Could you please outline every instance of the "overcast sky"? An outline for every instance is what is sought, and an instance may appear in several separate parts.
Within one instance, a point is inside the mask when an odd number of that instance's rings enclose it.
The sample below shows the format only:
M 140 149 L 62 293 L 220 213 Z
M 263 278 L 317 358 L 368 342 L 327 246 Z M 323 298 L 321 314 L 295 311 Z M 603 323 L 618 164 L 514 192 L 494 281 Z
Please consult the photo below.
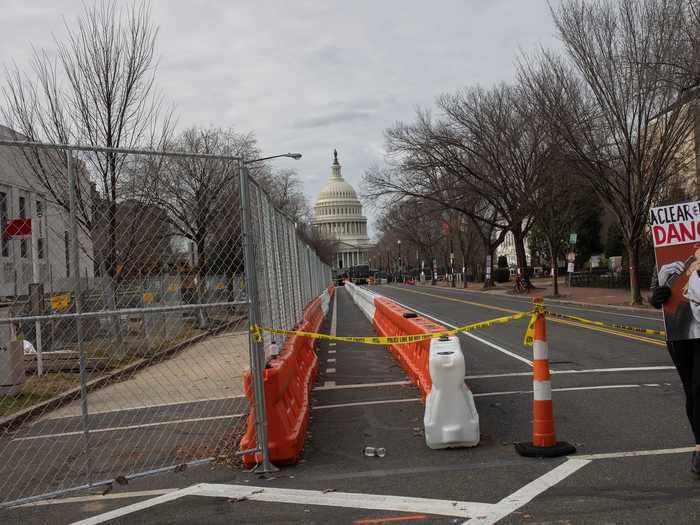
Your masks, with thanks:
M 303 160 L 277 160 L 276 168 L 294 167 L 303 179 L 305 190 L 312 203 L 329 175 L 333 149 L 337 147 L 345 178 L 358 189 L 366 167 L 383 159 L 383 130 L 399 120 L 410 120 L 417 106 L 429 107 L 440 93 L 475 84 L 487 85 L 513 79 L 518 49 L 532 49 L 538 45 L 557 46 L 546 0 L 344 0 L 152 0 L 152 19 L 159 28 L 157 50 L 160 60 L 157 83 L 168 101 L 174 105 L 180 128 L 195 126 L 233 127 L 240 131 L 254 131 L 265 155 L 300 151 Z M 28 64 L 33 47 L 53 49 L 52 34 L 61 40 L 65 34 L 64 19 L 71 25 L 82 9 L 80 0 L 0 0 L 0 57 L 3 63 Z

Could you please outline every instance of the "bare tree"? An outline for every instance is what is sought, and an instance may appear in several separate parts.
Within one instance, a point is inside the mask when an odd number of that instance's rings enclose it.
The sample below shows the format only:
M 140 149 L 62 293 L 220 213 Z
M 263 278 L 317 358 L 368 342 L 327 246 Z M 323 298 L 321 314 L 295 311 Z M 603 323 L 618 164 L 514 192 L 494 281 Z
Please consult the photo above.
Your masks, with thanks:
M 141 181 L 141 197 L 155 207 L 165 210 L 169 218 L 173 235 L 193 247 L 194 271 L 197 277 L 196 296 L 191 299 L 199 303 L 203 300 L 207 275 L 217 273 L 232 275 L 243 271 L 243 258 L 241 242 L 240 200 L 238 161 L 231 160 L 191 157 L 169 157 L 160 159 L 144 171 L 146 175 Z M 255 158 L 258 154 L 255 139 L 252 134 L 238 134 L 232 130 L 191 128 L 184 131 L 169 145 L 169 149 L 196 154 L 224 155 L 239 157 Z M 207 322 L 200 310 L 200 325 Z
M 311 220 L 311 212 L 307 198 L 303 191 L 302 184 L 296 172 L 292 169 L 285 169 L 273 171 L 268 169 L 263 169 L 257 174 L 256 179 L 263 188 L 267 191 L 271 198 L 273 204 L 276 208 L 289 216 L 293 221 L 298 223 L 303 221 L 308 222 Z
M 436 249 L 442 238 L 441 226 L 442 220 L 442 208 L 432 202 L 425 202 L 419 199 L 413 198 L 404 201 L 388 205 L 383 209 L 378 221 L 379 232 L 383 235 L 391 236 L 394 243 L 399 239 L 403 243 L 407 261 L 410 254 L 418 252 L 419 257 L 426 258 L 430 261 L 434 258 Z
M 567 0 L 553 11 L 554 21 L 571 63 L 551 52 L 542 51 L 535 59 L 524 58 L 520 73 L 521 82 L 532 102 L 542 108 L 565 145 L 565 153 L 619 220 L 629 258 L 631 299 L 633 303 L 641 302 L 638 268 L 640 239 L 643 235 L 649 208 L 672 174 L 672 168 L 685 153 L 693 116 L 682 96 L 682 91 L 668 81 L 673 75 L 672 56 L 676 47 L 676 30 L 684 25 L 682 3 L 662 0 L 620 0 L 616 2 L 587 2 L 579 0 Z
M 535 216 L 535 222 L 534 229 L 543 236 L 547 246 L 545 251 L 549 257 L 552 270 L 553 288 L 554 297 L 559 295 L 558 282 L 558 260 L 564 253 L 567 246 L 566 239 L 569 232 L 574 231 L 574 227 L 590 203 L 590 189 L 587 184 L 582 184 L 578 174 L 574 167 L 561 160 L 552 165 L 550 170 L 545 173 L 545 181 L 536 196 L 540 206 Z
M 499 220 L 507 230 L 512 232 L 515 243 L 518 267 L 523 268 L 527 267 L 524 240 L 531 226 L 536 203 L 533 197 L 541 186 L 543 175 L 550 161 L 549 138 L 549 126 L 518 91 L 515 87 L 502 84 L 487 91 L 480 88 L 468 89 L 453 95 L 444 95 L 438 99 L 438 105 L 448 118 L 435 137 L 445 147 L 444 162 L 456 172 L 462 174 L 463 185 L 468 191 L 477 195 L 488 204 L 488 209 L 496 212 Z
M 115 0 L 104 0 L 93 6 L 85 5 L 83 13 L 74 26 L 67 26 L 68 35 L 65 42 L 56 41 L 57 58 L 48 50 L 37 50 L 28 72 L 15 65 L 6 68 L 7 83 L 3 90 L 5 102 L 1 110 L 6 122 L 29 140 L 59 143 L 78 143 L 91 146 L 116 148 L 157 147 L 163 144 L 171 129 L 171 116 L 163 110 L 162 98 L 155 88 L 155 47 L 157 30 L 150 20 L 150 12 L 146 2 L 133 3 L 129 8 L 118 8 Z M 96 153 L 83 156 L 87 177 L 96 184 L 97 191 L 93 192 L 88 184 L 78 185 L 77 203 L 79 219 L 84 230 L 92 232 L 97 221 L 106 223 L 108 249 L 105 254 L 104 271 L 110 276 L 117 277 L 117 205 L 121 196 L 119 192 L 126 155 L 111 153 Z M 56 203 L 65 208 L 69 208 L 65 158 L 60 155 L 46 156 L 37 150 L 25 149 L 25 153 L 42 187 Z M 99 206 L 95 207 L 94 197 L 99 199 Z
M 488 90 L 477 88 L 464 90 L 452 95 L 444 95 L 438 99 L 438 106 L 445 118 L 434 123 L 429 113 L 418 111 L 415 124 L 409 125 L 400 123 L 386 132 L 389 161 L 395 169 L 369 171 L 364 179 L 372 197 L 411 197 L 433 202 L 462 214 L 476 226 L 484 243 L 486 254 L 490 256 L 509 230 L 514 234 L 519 267 L 526 268 L 524 240 L 531 225 L 536 203 L 532 198 L 541 183 L 541 176 L 550 161 L 549 140 L 550 128 L 523 96 L 512 86 L 501 85 Z

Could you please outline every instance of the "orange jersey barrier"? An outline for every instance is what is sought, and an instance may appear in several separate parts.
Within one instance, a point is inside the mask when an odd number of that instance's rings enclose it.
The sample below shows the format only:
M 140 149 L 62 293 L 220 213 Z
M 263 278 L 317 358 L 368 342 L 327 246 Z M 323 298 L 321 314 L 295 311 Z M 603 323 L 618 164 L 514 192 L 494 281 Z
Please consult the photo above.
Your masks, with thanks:
M 310 416 L 310 392 L 318 372 L 318 360 L 315 349 L 316 339 L 290 335 L 285 341 L 279 356 L 271 360 L 264 372 L 264 386 L 270 459 L 273 464 L 293 464 L 298 462 L 302 451 Z M 248 450 L 256 448 L 253 387 L 250 372 L 246 371 L 244 378 L 245 393 L 250 405 L 246 431 L 240 443 L 239 450 Z M 317 297 L 306 306 L 303 319 L 296 330 L 318 332 L 325 316 L 321 297 Z M 249 469 L 262 461 L 261 453 L 243 455 L 243 462 Z M 335 288 L 329 287 L 329 296 L 332 297 Z
M 425 318 L 417 316 L 408 310 L 383 297 L 374 297 L 374 304 L 376 309 L 373 321 L 379 335 L 384 336 L 418 335 L 427 333 L 440 332 L 447 330 L 444 326 L 435 323 Z M 432 387 L 432 383 L 429 368 L 429 355 L 431 340 L 426 338 L 425 340 L 401 344 L 392 344 L 387 345 L 392 354 L 409 376 L 412 381 L 419 389 L 424 400 Z M 403 315 L 409 314 L 410 318 Z

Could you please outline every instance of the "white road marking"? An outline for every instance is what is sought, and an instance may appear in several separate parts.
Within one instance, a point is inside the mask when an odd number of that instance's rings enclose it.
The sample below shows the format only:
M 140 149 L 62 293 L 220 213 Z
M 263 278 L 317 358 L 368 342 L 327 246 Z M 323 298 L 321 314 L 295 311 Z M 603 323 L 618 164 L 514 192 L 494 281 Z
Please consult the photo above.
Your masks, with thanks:
M 334 381 L 325 381 L 323 387 L 319 387 L 315 389 L 322 389 L 320 390 L 327 389 L 331 389 L 336 387 L 336 382 Z
M 77 503 L 95 501 L 135 498 L 143 497 L 158 496 L 177 491 L 176 487 L 169 489 L 160 489 L 139 491 L 111 493 L 104 495 L 97 495 L 72 497 L 44 500 L 20 505 L 16 508 L 43 506 Z
M 498 351 L 525 363 L 530 366 L 533 366 L 532 361 L 525 358 L 498 345 L 469 332 L 462 332 L 458 335 L 462 336 L 469 337 L 482 343 Z M 393 298 L 389 298 L 390 300 L 407 309 L 415 312 L 423 316 L 449 328 L 454 329 L 458 328 L 458 326 L 440 319 L 414 308 L 401 303 Z
M 600 390 L 613 389 L 636 388 L 641 388 L 642 385 L 636 384 L 625 384 L 621 385 L 606 385 L 582 387 L 571 387 L 553 388 L 551 392 L 583 391 L 586 390 Z M 478 393 L 472 395 L 475 397 L 482 397 L 521 394 L 532 394 L 534 390 L 518 390 L 514 391 L 504 391 L 500 392 Z
M 348 389 L 367 388 L 387 386 L 408 385 L 412 384 L 410 380 L 402 380 L 400 381 L 380 382 L 376 383 L 372 383 L 352 384 L 335 386 L 335 382 L 332 388 L 325 385 L 321 387 L 317 387 L 312 390 L 341 390 Z
M 187 495 L 199 485 L 194 486 L 168 493 L 158 497 L 139 502 L 105 513 L 98 515 L 73 523 L 73 525 L 96 525 L 107 522 L 116 518 L 150 508 L 165 503 L 176 500 Z
M 497 522 L 531 501 L 536 497 L 565 479 L 583 467 L 590 463 L 590 460 L 582 459 L 578 458 L 568 460 L 513 493 L 492 506 L 491 510 L 484 514 L 472 518 L 463 523 L 470 524 L 491 525 Z
M 240 399 L 245 398 L 245 395 L 238 395 L 234 396 L 214 397 L 211 398 L 197 399 L 189 401 L 184 401 L 150 405 L 143 405 L 118 409 L 105 410 L 99 411 L 90 411 L 90 416 L 96 415 L 130 411 L 137 410 L 152 409 L 185 405 L 215 401 Z M 78 415 L 74 415 L 52 416 L 49 414 L 46 418 L 52 421 L 69 418 L 78 418 L 82 416 Z
M 336 369 L 334 368 L 327 368 L 325 372 L 327 374 L 331 374 L 336 372 Z
M 336 343 L 332 342 L 328 343 L 328 346 L 332 346 L 332 347 L 336 346 Z M 335 352 L 335 350 L 330 351 L 329 349 L 329 352 Z
M 552 375 L 580 374 L 593 373 L 618 372 L 660 371 L 671 371 L 676 369 L 672 366 L 651 366 L 649 367 L 604 368 L 596 369 L 574 370 L 550 370 Z M 332 387 L 325 385 L 316 387 L 312 390 L 338 390 L 351 389 L 372 388 L 388 386 L 396 386 L 411 385 L 411 380 L 403 380 L 399 381 L 395 381 L 368 383 L 348 384 L 335 386 L 335 382 Z M 479 379 L 517 377 L 531 377 L 533 372 L 517 372 L 513 373 L 485 374 L 464 376 L 466 380 Z M 650 384 L 647 386 L 660 386 L 657 384 Z M 670 386 L 672 383 L 664 383 L 664 385 Z
M 577 459 L 596 460 L 621 458 L 632 457 L 648 456 L 672 454 L 686 453 L 694 451 L 695 447 L 682 447 L 684 448 L 662 449 L 618 452 L 593 454 L 587 455 L 576 455 Z
M 111 494 L 104 496 L 91 496 L 42 501 L 28 504 L 23 507 L 145 496 L 163 494 L 158 497 L 139 502 L 77 522 L 73 525 L 97 525 L 187 496 L 222 498 L 243 498 L 265 502 L 324 506 L 372 510 L 421 513 L 470 518 L 464 523 L 486 525 L 494 524 L 531 501 L 538 496 L 567 478 L 594 460 L 627 457 L 683 453 L 692 451 L 693 447 L 684 448 L 621 452 L 580 456 L 568 460 L 494 504 L 475 502 L 354 493 L 291 489 L 242 485 L 200 484 L 179 490 L 171 489 Z
M 90 429 L 90 434 L 118 431 L 131 430 L 161 426 L 187 423 L 207 421 L 221 420 L 248 416 L 246 414 L 228 414 L 226 415 L 216 416 L 175 420 L 124 426 Z M 78 431 L 30 436 L 16 438 L 11 440 L 13 442 L 25 441 L 61 437 L 83 435 L 84 431 Z
M 353 402 L 340 404 L 322 405 L 313 406 L 311 410 L 317 410 L 335 408 L 344 408 L 349 407 L 401 403 L 422 401 L 422 398 L 401 398 L 395 399 L 367 401 Z M 579 387 L 565 387 L 552 389 L 553 392 L 586 391 L 591 390 L 625 389 L 634 388 L 642 388 L 642 384 L 621 384 L 617 385 L 603 385 Z M 485 397 L 494 396 L 513 395 L 532 394 L 534 390 L 515 390 L 511 391 L 488 392 L 480 393 L 474 393 L 473 397 Z M 352 388 L 355 385 L 342 385 L 336 388 L 348 387 Z M 329 390 L 332 388 L 326 388 L 320 387 L 315 390 Z
M 626 372 L 649 371 L 675 370 L 675 366 L 649 366 L 645 367 L 630 367 L 608 368 L 589 369 L 579 370 L 552 370 L 551 374 L 571 374 L 588 373 L 611 372 Z
M 366 401 L 356 402 L 337 404 L 325 405 L 321 405 L 313 406 L 311 410 L 318 410 L 336 408 L 343 408 L 359 406 L 366 406 L 388 404 L 401 403 L 416 402 L 421 401 L 421 398 L 406 398 L 402 399 L 383 400 L 371 401 Z
M 328 358 L 327 361 L 329 363 L 335 363 L 336 361 L 336 359 L 334 358 Z
M 203 483 L 172 493 L 89 518 L 76 523 L 73 525 L 96 525 L 185 496 L 193 496 L 231 499 L 236 498 L 266 502 L 337 507 L 359 509 L 431 514 L 435 515 L 467 517 L 491 512 L 494 505 L 490 504 L 475 502 L 356 493 L 264 487 L 241 485 L 207 484 Z
M 336 352 L 336 350 L 328 350 L 328 353 L 331 354 L 335 354 Z

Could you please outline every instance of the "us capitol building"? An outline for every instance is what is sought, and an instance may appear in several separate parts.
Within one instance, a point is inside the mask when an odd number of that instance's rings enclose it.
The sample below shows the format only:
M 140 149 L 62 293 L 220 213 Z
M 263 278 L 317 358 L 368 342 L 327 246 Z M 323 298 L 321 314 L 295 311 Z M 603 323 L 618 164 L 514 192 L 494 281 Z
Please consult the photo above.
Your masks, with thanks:
M 353 266 L 369 264 L 368 255 L 371 245 L 367 232 L 367 220 L 362 211 L 362 206 L 353 187 L 343 179 L 341 172 L 341 166 L 338 161 L 337 151 L 334 150 L 334 159 L 331 169 L 331 175 L 328 181 L 321 191 L 314 207 L 314 226 L 322 237 L 338 240 L 335 258 L 334 270 L 341 271 Z

